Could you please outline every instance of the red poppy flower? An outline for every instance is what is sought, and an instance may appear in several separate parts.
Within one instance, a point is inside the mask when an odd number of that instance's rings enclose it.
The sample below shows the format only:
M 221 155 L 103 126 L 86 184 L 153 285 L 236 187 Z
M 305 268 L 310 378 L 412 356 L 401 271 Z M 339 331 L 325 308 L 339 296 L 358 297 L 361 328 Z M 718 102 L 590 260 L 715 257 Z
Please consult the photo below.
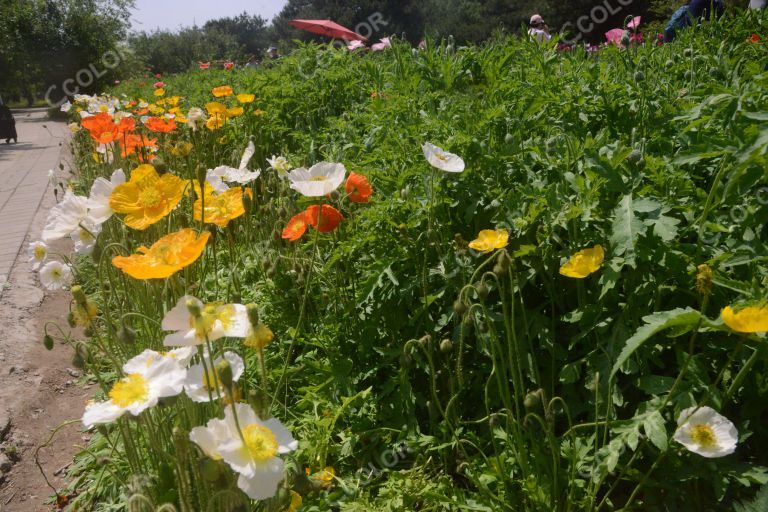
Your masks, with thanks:
M 748 40 L 750 43 L 755 44 L 759 42 L 760 42 L 761 39 L 759 35 L 755 33 L 753 33 Z
M 155 73 L 155 77 L 159 79 L 161 78 L 161 73 L 157 73 L 156 75 Z
M 234 67 L 234 63 L 232 62 L 225 62 L 223 65 L 224 69 L 226 70 L 230 70 Z
M 282 233 L 282 238 L 292 242 L 297 240 L 305 234 L 308 225 L 306 221 L 306 212 L 302 212 L 291 219 L 286 226 Z
M 317 205 L 311 205 L 305 212 L 305 221 L 319 231 L 323 233 L 330 232 L 336 229 L 336 228 L 344 218 L 338 210 L 331 206 L 327 205 L 322 205 L 322 209 Z
M 347 179 L 345 186 L 345 190 L 350 201 L 357 203 L 367 203 L 373 192 L 372 188 L 365 176 L 352 172 Z
M 210 65 L 210 62 L 199 62 L 199 69 L 203 70 L 208 69 L 209 69 Z
M 152 85 L 156 88 L 162 88 L 166 87 L 166 84 L 164 82 L 160 81 L 157 82 Z
M 161 133 L 168 133 L 176 129 L 176 124 L 174 119 L 165 120 L 159 117 L 149 117 L 144 123 L 146 127 L 150 130 L 154 132 Z

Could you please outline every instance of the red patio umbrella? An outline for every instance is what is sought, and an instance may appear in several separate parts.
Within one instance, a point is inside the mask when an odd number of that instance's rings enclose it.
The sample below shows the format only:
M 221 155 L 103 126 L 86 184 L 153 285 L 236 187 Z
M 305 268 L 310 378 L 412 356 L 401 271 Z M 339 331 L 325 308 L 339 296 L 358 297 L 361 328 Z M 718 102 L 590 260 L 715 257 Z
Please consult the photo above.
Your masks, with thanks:
M 313 33 L 337 39 L 342 39 L 348 41 L 358 40 L 363 41 L 367 41 L 368 39 L 330 20 L 306 20 L 296 19 L 289 21 L 289 24 L 297 28 Z

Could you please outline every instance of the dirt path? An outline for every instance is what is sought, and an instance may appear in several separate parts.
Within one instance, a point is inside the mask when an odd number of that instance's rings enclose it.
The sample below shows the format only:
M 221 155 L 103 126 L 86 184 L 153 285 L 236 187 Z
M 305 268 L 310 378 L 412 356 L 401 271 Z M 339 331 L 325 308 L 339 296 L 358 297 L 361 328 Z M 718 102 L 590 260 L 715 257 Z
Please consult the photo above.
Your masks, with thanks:
M 15 111 L 19 141 L 17 146 L 0 144 L 0 232 L 0 383 L 0 490 L 0 512 L 31 512 L 54 509 L 48 502 L 52 493 L 35 464 L 35 448 L 48 439 L 52 430 L 65 421 L 78 418 L 91 391 L 77 384 L 82 374 L 71 365 L 71 348 L 58 345 L 48 352 L 42 344 L 45 322 L 56 322 L 67 332 L 68 293 L 44 293 L 29 265 L 26 254 L 28 241 L 39 237 L 49 210 L 56 203 L 46 173 L 54 167 L 61 178 L 68 177 L 67 127 L 64 123 L 49 121 L 41 109 Z M 39 460 L 52 484 L 57 487 L 63 486 L 63 471 L 85 440 L 78 424 L 73 424 L 61 430 L 50 446 L 41 450 Z M 62 242 L 52 250 L 69 251 L 69 242 Z M 65 171 L 57 169 L 59 162 L 65 163 Z

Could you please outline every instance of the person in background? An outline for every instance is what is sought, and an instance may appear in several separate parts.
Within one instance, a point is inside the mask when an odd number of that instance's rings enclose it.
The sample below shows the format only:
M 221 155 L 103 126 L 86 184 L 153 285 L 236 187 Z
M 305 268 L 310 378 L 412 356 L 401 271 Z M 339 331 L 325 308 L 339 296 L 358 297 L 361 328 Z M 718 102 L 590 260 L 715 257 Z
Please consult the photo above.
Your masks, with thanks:
M 678 31 L 691 26 L 699 19 L 704 19 L 709 20 L 713 10 L 716 17 L 720 17 L 725 10 L 725 6 L 722 0 L 689 0 L 686 4 L 679 8 L 672 16 L 664 31 L 664 42 L 668 43 L 675 40 Z
M 9 108 L 3 102 L 1 97 L 0 100 L 0 139 L 5 138 L 7 145 L 12 139 L 16 144 L 17 140 L 17 134 L 15 126 L 15 120 Z
M 245 65 L 246 68 L 251 69 L 257 69 L 260 63 L 256 55 L 251 55 Z
M 273 46 L 270 46 L 267 51 L 267 57 L 271 60 L 276 60 L 280 58 L 280 56 L 277 47 Z
M 530 37 L 540 42 L 549 41 L 552 37 L 549 32 L 549 28 L 540 14 L 534 14 L 530 20 L 528 33 Z

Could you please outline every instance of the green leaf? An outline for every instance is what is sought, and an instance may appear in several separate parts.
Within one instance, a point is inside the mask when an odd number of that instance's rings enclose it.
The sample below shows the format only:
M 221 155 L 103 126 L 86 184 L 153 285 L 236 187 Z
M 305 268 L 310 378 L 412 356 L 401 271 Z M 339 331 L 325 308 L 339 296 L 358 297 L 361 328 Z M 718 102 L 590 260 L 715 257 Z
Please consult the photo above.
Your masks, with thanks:
M 659 411 L 653 411 L 644 418 L 642 425 L 645 433 L 652 444 L 662 451 L 666 450 L 668 438 L 664 419 Z
M 614 211 L 614 217 L 610 239 L 614 255 L 623 256 L 626 264 L 635 267 L 635 248 L 636 242 L 640 233 L 643 228 L 643 223 L 635 214 L 633 196 L 630 194 L 624 196 Z
M 684 326 L 696 326 L 701 318 L 701 313 L 691 308 L 682 309 L 678 308 L 670 311 L 659 312 L 643 317 L 646 324 L 638 329 L 633 336 L 629 338 L 614 364 L 611 374 L 612 378 L 621 367 L 638 348 L 643 345 L 646 341 L 659 332 L 671 328 L 680 328 Z

